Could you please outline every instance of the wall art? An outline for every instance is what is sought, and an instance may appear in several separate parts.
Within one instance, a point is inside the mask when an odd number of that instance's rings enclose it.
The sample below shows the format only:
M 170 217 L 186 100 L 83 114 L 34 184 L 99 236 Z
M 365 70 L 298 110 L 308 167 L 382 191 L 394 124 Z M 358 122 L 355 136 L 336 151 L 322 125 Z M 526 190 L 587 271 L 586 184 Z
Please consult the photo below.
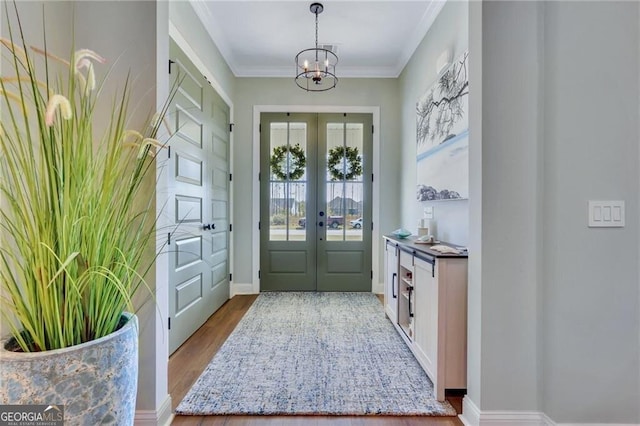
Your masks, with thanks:
M 468 52 L 466 52 L 455 61 L 440 75 L 438 79 L 416 103 L 417 125 L 417 201 L 464 199 L 468 198 L 469 187 L 468 154 L 468 113 L 469 109 Z

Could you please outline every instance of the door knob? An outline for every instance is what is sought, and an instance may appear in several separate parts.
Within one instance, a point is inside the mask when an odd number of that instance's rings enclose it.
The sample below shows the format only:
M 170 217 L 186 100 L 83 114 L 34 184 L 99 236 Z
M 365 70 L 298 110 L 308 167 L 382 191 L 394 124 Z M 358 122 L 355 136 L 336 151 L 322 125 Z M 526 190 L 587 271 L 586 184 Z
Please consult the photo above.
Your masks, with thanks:
M 320 211 L 319 214 L 320 217 L 323 217 L 324 216 L 324 212 L 322 211 Z
M 204 230 L 211 230 L 212 228 L 211 224 L 204 224 L 203 227 Z

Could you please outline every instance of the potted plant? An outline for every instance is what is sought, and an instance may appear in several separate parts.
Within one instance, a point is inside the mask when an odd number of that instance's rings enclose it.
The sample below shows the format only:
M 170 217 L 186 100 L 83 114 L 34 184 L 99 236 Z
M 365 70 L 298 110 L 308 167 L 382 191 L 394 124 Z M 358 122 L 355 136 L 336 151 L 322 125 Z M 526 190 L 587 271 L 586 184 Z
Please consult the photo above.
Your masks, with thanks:
M 143 130 L 130 129 L 128 121 L 129 79 L 122 82 L 122 91 L 109 99 L 111 110 L 107 117 L 96 115 L 102 84 L 96 80 L 96 68 L 106 61 L 99 54 L 87 49 L 76 50 L 68 61 L 42 48 L 31 47 L 25 41 L 20 28 L 9 27 L 9 38 L 0 40 L 0 48 L 10 64 L 0 79 L 0 208 L 0 290 L 3 319 L 10 326 L 11 336 L 0 342 L 0 404 L 61 404 L 65 406 L 65 419 L 72 424 L 133 424 L 137 378 L 137 323 L 132 298 L 138 290 L 151 292 L 143 280 L 154 260 L 149 248 L 155 249 L 155 218 L 153 193 L 144 186 L 155 183 L 155 156 L 163 145 L 157 139 L 167 105 Z

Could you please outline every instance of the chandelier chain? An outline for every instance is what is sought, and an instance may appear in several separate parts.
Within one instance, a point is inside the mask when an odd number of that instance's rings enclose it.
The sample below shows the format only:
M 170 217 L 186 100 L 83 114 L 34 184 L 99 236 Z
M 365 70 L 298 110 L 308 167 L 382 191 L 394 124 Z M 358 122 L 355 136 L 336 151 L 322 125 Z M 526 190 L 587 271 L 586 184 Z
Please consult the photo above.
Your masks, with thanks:
M 316 50 L 315 55 L 316 65 L 317 67 L 318 57 L 318 12 L 316 9 L 315 16 L 315 44 Z
M 315 41 L 316 49 L 318 46 L 318 12 L 316 12 L 315 15 Z

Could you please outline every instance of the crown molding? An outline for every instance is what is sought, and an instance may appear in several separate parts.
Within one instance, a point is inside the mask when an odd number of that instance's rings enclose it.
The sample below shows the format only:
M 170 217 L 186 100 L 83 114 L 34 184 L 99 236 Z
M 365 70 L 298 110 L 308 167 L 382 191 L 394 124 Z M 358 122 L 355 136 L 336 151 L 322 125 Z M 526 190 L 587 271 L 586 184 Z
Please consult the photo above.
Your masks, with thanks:
M 217 22 L 216 18 L 204 2 L 196 0 L 187 0 L 205 28 L 211 39 L 218 49 L 235 77 L 290 77 L 292 73 L 292 66 L 273 67 L 255 66 L 240 66 L 228 41 Z M 339 67 L 338 78 L 398 78 L 444 6 L 447 0 L 433 0 L 429 4 L 419 23 L 414 30 L 404 47 L 395 66 L 374 68 L 370 67 Z
M 237 77 L 239 76 L 239 71 L 236 59 L 229 43 L 223 32 L 220 30 L 221 26 L 217 24 L 217 20 L 208 7 L 207 8 L 206 2 L 195 0 L 187 0 L 200 20 L 212 41 L 216 46 L 227 63 L 232 73 Z
M 377 68 L 367 67 L 338 67 L 338 79 L 349 78 L 398 78 L 397 67 L 381 67 Z M 243 66 L 242 72 L 234 73 L 235 76 L 241 78 L 245 77 L 276 78 L 293 78 L 293 66 L 285 67 L 251 66 Z
M 444 6 L 447 0 L 432 0 L 426 10 L 417 26 L 416 26 L 412 35 L 407 42 L 401 54 L 393 77 L 397 77 L 400 75 L 429 30 Z

